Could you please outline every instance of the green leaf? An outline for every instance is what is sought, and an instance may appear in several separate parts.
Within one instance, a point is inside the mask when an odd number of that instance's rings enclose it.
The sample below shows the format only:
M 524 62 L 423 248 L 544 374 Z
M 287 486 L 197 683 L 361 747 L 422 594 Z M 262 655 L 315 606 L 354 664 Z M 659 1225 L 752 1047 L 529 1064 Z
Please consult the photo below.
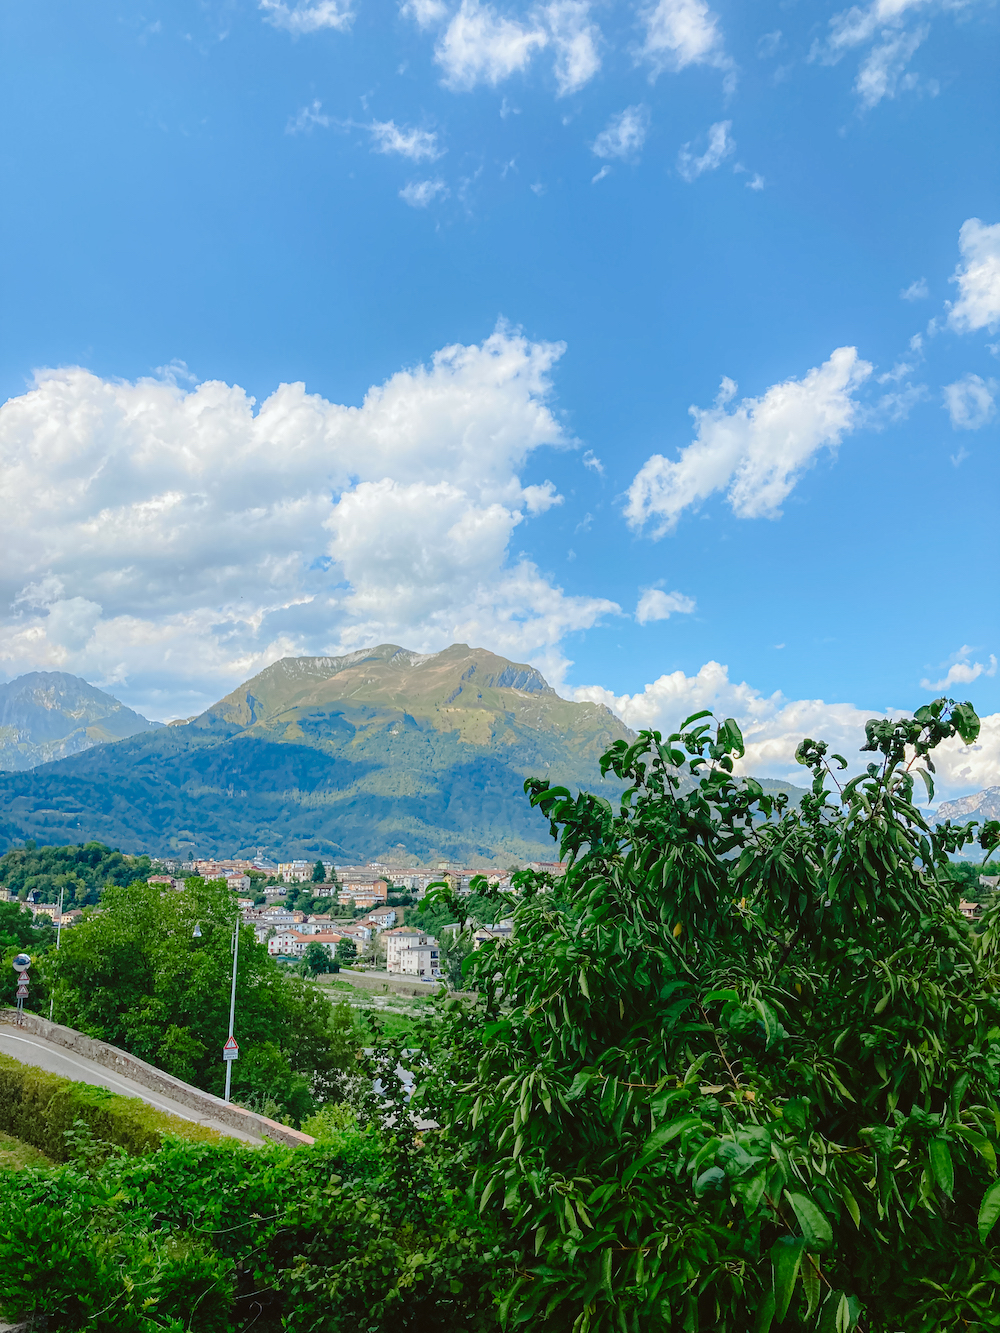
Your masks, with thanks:
M 802 1262 L 801 1270 L 803 1286 L 807 1299 L 808 1305 L 805 1320 L 810 1321 L 818 1308 L 821 1294 L 820 1265 L 819 1259 L 812 1255 L 807 1255 Z
M 759 1308 L 753 1333 L 769 1333 L 775 1315 L 775 1300 L 773 1291 L 767 1293 Z
M 758 1012 L 764 1025 L 766 1037 L 766 1049 L 770 1048 L 778 1038 L 780 1033 L 780 1026 L 776 1012 L 767 1002 L 755 997 L 754 1005 Z
M 696 1198 L 703 1198 L 707 1194 L 720 1195 L 728 1191 L 728 1177 L 723 1169 L 716 1167 L 712 1167 L 699 1176 L 695 1183 L 694 1190 Z
M 997 1172 L 997 1159 L 995 1150 L 992 1144 L 986 1136 L 961 1124 L 954 1124 L 949 1126 L 949 1132 L 963 1139 L 971 1145 L 980 1153 L 992 1172 Z
M 954 1180 L 954 1167 L 950 1148 L 948 1142 L 942 1138 L 936 1137 L 931 1139 L 928 1145 L 928 1153 L 933 1177 L 937 1185 L 950 1200 L 953 1196 Z
M 490 1198 L 497 1188 L 502 1182 L 502 1176 L 498 1174 L 492 1177 L 487 1183 L 480 1198 L 479 1209 L 481 1215 L 485 1209 Z
M 934 795 L 934 785 L 933 780 L 929 772 L 923 768 L 918 768 L 914 770 L 922 779 L 926 788 L 928 801 L 933 801 Z
M 978 1229 L 980 1242 L 985 1243 L 986 1239 L 1000 1215 L 1000 1181 L 996 1181 L 987 1191 L 983 1198 L 978 1215 Z
M 856 1227 L 860 1228 L 860 1209 L 858 1203 L 846 1182 L 841 1182 L 840 1187 L 840 1194 Z
M 639 1158 L 623 1173 L 622 1180 L 624 1184 L 655 1157 L 663 1147 L 688 1129 L 703 1123 L 700 1117 L 693 1115 L 687 1115 L 671 1121 L 657 1129 L 646 1141 Z
M 703 997 L 702 1004 L 706 1005 L 719 1002 L 728 1002 L 737 1003 L 739 999 L 738 991 L 731 989 L 725 989 L 712 991 Z
M 803 1239 L 810 1252 L 820 1252 L 828 1248 L 833 1243 L 833 1232 L 829 1221 L 825 1215 L 809 1197 L 802 1193 L 792 1193 L 786 1190 L 785 1196 L 792 1207 L 803 1233 Z
M 804 1239 L 787 1236 L 781 1238 L 771 1249 L 770 1254 L 772 1265 L 772 1286 L 775 1308 L 775 1315 L 780 1323 L 784 1319 L 790 1304 L 806 1243 Z
M 980 720 L 971 703 L 967 702 L 953 705 L 951 711 L 951 719 L 963 742 L 967 745 L 971 745 L 978 737 L 980 730 Z

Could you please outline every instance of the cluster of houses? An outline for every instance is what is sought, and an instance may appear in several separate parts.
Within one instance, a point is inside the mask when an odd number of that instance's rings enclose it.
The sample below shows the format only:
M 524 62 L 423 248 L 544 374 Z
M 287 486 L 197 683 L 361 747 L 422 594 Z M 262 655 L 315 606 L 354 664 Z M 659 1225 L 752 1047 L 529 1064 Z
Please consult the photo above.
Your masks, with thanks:
M 241 904 L 244 921 L 253 926 L 258 941 L 265 944 L 270 956 L 301 958 L 311 944 L 318 944 L 335 957 L 340 941 L 349 940 L 355 944 L 358 956 L 362 958 L 372 950 L 374 939 L 384 941 L 387 971 L 432 979 L 441 976 L 440 950 L 436 940 L 426 933 L 411 927 L 395 927 L 397 913 L 393 907 L 377 907 L 362 918 L 348 924 L 334 922 L 328 914 L 310 915 L 275 904 L 259 908 L 244 900 Z

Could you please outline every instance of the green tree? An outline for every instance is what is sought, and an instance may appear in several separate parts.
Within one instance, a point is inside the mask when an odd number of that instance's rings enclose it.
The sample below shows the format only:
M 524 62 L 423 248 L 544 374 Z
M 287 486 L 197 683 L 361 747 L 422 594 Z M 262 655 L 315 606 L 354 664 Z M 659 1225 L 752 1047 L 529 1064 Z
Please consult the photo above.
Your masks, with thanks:
M 23 900 L 30 893 L 38 893 L 43 901 L 58 902 L 62 892 L 65 910 L 97 904 L 105 883 L 123 884 L 144 878 L 151 872 L 150 858 L 127 856 L 96 841 L 77 845 L 37 847 L 33 840 L 28 840 L 23 846 L 12 849 L 0 857 L 0 882 L 6 886 L 12 895 Z
M 339 971 L 339 963 L 330 954 L 327 948 L 314 940 L 307 946 L 302 958 L 303 968 L 307 974 L 314 977 L 318 975 Z
M 357 946 L 354 940 L 350 938 L 341 938 L 336 945 L 336 954 L 338 962 L 345 966 L 349 966 L 354 963 L 357 957 Z
M 321 859 L 318 859 L 314 866 L 311 878 L 313 883 L 321 883 L 325 882 L 326 876 L 325 868 Z
M 1000 1130 L 1000 907 L 975 935 L 960 915 L 947 858 L 975 838 L 975 825 L 929 829 L 911 798 L 917 774 L 932 788 L 932 749 L 955 734 L 971 744 L 980 726 L 971 706 L 940 699 L 910 720 L 869 722 L 865 749 L 876 757 L 858 777 L 839 783 L 846 761 L 809 739 L 797 751 L 813 782 L 798 811 L 732 771 L 744 743 L 732 719 L 712 730 L 700 713 L 665 741 L 655 731 L 611 747 L 602 765 L 628 784 L 618 810 L 598 797 L 528 781 L 531 799 L 548 817 L 570 869 L 558 883 L 524 872 L 505 907 L 515 917 L 512 941 L 485 945 L 465 961 L 467 987 L 480 993 L 478 1005 L 447 1000 L 442 1029 L 426 1033 L 419 1103 L 465 1162 L 481 1217 L 509 1235 L 521 1258 L 501 1305 L 509 1327 L 556 1333 L 657 1329 L 735 1333 L 802 1330 L 931 1331 L 1000 1328 L 1000 1183 L 996 1177 Z M 978 843 L 989 852 L 1000 839 L 995 821 L 979 831 Z
M 182 893 L 141 882 L 105 889 L 101 911 L 64 933 L 61 950 L 46 954 L 42 970 L 53 988 L 56 1020 L 122 1048 L 210 1092 L 221 1094 L 224 1078 L 221 1048 L 228 1030 L 233 931 L 238 915 L 234 896 L 223 881 L 208 882 L 192 876 Z M 284 975 L 248 927 L 240 925 L 236 1015 L 241 1057 L 232 1075 L 237 1096 L 268 1100 L 296 1119 L 316 1103 L 342 1094 L 344 1063 L 331 1042 L 331 1007 L 325 995 L 299 977 Z

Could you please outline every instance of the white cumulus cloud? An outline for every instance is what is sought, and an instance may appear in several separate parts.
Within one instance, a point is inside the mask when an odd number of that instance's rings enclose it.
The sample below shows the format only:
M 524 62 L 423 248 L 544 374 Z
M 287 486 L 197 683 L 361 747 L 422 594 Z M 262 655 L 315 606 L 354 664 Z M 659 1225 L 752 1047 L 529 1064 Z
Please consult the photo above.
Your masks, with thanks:
M 698 156 L 694 153 L 690 142 L 683 145 L 678 154 L 678 171 L 684 180 L 691 182 L 705 172 L 717 169 L 725 158 L 735 150 L 735 142 L 730 134 L 732 121 L 714 123 L 710 128 L 708 134 L 708 145 L 704 153 Z
M 568 595 L 509 545 L 514 532 L 561 499 L 550 484 L 524 485 L 521 469 L 541 448 L 570 445 L 551 407 L 550 374 L 563 346 L 532 342 L 503 326 L 480 345 L 445 347 L 426 365 L 399 372 L 371 389 L 359 406 L 335 404 L 297 384 L 282 384 L 259 406 L 239 387 L 213 381 L 184 389 L 172 381 L 108 381 L 77 367 L 39 372 L 31 389 L 0 407 L 0 504 L 7 516 L 0 534 L 0 668 L 12 676 L 29 669 L 63 669 L 109 685 L 154 716 L 189 715 L 280 655 L 342 651 L 388 639 L 427 652 L 464 639 L 537 664 L 560 677 L 562 637 L 619 610 L 605 599 Z
M 462 0 L 455 12 L 442 0 L 407 0 L 400 13 L 415 20 L 420 28 L 444 27 L 435 45 L 435 60 L 445 73 L 441 83 L 453 91 L 468 91 L 482 83 L 494 87 L 515 74 L 526 70 L 540 50 L 552 52 L 552 67 L 558 97 L 570 95 L 583 87 L 600 71 L 603 37 L 592 17 L 592 0 L 550 0 L 522 16 L 501 13 L 486 0 Z M 505 101 L 501 116 L 510 114 Z
M 983 675 L 991 677 L 997 673 L 997 657 L 991 653 L 987 663 L 969 660 L 976 649 L 964 644 L 957 652 L 953 654 L 944 677 L 935 682 L 925 679 L 920 682 L 921 688 L 933 692 L 945 691 L 957 684 L 968 685 Z
M 289 119 L 285 132 L 289 134 L 310 133 L 315 126 L 328 127 L 331 122 L 330 117 L 321 111 L 322 103 L 317 99 L 310 105 L 301 108 L 295 117 Z
M 917 88 L 920 84 L 919 76 L 906 70 L 912 56 L 929 34 L 929 22 L 909 26 L 921 18 L 931 19 L 942 10 L 956 12 L 968 8 L 969 0 L 872 0 L 867 6 L 854 5 L 838 12 L 830 19 L 826 36 L 814 42 L 809 57 L 829 66 L 836 64 L 849 52 L 867 46 L 871 48 L 862 59 L 854 85 L 854 89 L 863 107 L 870 110 L 884 98 L 893 98 L 901 92 Z M 924 88 L 933 94 L 937 89 L 936 83 L 928 82 Z
M 626 159 L 635 157 L 643 146 L 648 132 L 650 115 L 648 108 L 642 104 L 628 107 L 611 117 L 607 125 L 597 136 L 591 148 L 597 157 Z
M 599 49 L 601 42 L 600 29 L 591 21 L 589 0 L 554 0 L 541 11 L 550 32 L 555 55 L 554 68 L 558 94 L 565 97 L 585 86 L 601 68 Z
M 541 23 L 531 20 L 526 23 L 498 14 L 492 5 L 475 0 L 463 0 L 436 45 L 434 57 L 443 70 L 445 86 L 456 91 L 468 91 L 481 82 L 493 86 L 527 67 L 535 53 L 549 44 L 549 33 Z
M 289 5 L 282 0 L 259 0 L 259 8 L 264 14 L 266 21 L 295 35 L 301 35 L 325 29 L 343 30 L 350 26 L 355 14 L 348 3 L 344 3 L 340 0 L 304 0 L 300 3 Z
M 860 410 L 853 393 L 871 373 L 872 365 L 860 359 L 854 347 L 837 348 L 821 367 L 811 369 L 801 380 L 792 379 L 770 387 L 760 398 L 745 398 L 731 410 L 728 406 L 738 387 L 725 378 L 714 408 L 690 408 L 696 424 L 696 439 L 672 461 L 657 453 L 649 458 L 634 479 L 628 493 L 627 520 L 635 528 L 654 522 L 653 537 L 659 537 L 674 528 L 683 511 L 722 489 L 738 518 L 777 517 L 782 503 L 820 448 L 832 448 L 855 426 Z
M 978 375 L 967 373 L 964 377 L 944 387 L 943 396 L 954 429 L 976 430 L 989 423 L 996 414 L 997 381 L 992 379 L 985 381 Z
M 428 28 L 444 21 L 448 14 L 448 6 L 441 0 L 406 0 L 400 11 L 403 16 L 411 18 L 422 28 Z
M 949 308 L 948 323 L 953 330 L 963 333 L 987 328 L 993 332 L 1000 323 L 1000 223 L 987 225 L 977 218 L 971 218 L 962 224 L 959 235 L 959 247 L 962 258 L 951 281 L 957 284 L 960 296 Z
M 638 601 L 635 615 L 639 624 L 644 625 L 652 621 L 667 620 L 672 613 L 692 613 L 697 607 L 693 599 L 675 591 L 668 593 L 659 588 L 650 588 L 642 591 Z
M 870 717 L 905 716 L 904 710 L 877 708 L 863 709 L 849 703 L 828 703 L 820 699 L 789 700 L 779 692 L 766 696 L 747 683 L 731 681 L 727 666 L 710 660 L 692 677 L 681 671 L 663 675 L 634 694 L 617 695 L 602 686 L 583 686 L 567 692 L 571 697 L 604 704 L 634 729 L 653 728 L 669 734 L 688 716 L 705 708 L 712 709 L 718 717 L 734 716 L 740 726 L 747 746 L 746 757 L 736 766 L 741 773 L 780 779 L 801 786 L 808 786 L 809 773 L 795 762 L 795 749 L 804 737 L 828 741 L 831 750 L 843 754 L 849 761 L 848 775 L 860 771 L 872 756 L 858 752 L 865 740 L 864 724 Z M 967 748 L 956 738 L 934 751 L 936 799 L 942 799 L 1000 783 L 1000 713 L 983 717 L 980 737 L 975 745 Z
M 726 56 L 718 18 L 704 0 L 658 0 L 657 4 L 644 10 L 641 15 L 645 35 L 640 56 L 650 64 L 652 79 L 664 72 L 678 72 L 691 65 L 704 64 L 728 70 L 732 69 L 732 61 Z
M 427 160 L 432 161 L 443 155 L 438 146 L 436 133 L 417 128 L 396 125 L 393 120 L 383 122 L 373 121 L 369 127 L 374 151 L 385 154 L 396 153 L 415 161 Z
M 918 76 L 906 69 L 914 53 L 927 37 L 929 29 L 925 24 L 909 32 L 887 33 L 879 44 L 873 47 L 860 65 L 854 87 L 863 106 L 869 109 L 874 107 L 885 98 L 894 99 L 899 92 L 914 89 L 918 83 Z

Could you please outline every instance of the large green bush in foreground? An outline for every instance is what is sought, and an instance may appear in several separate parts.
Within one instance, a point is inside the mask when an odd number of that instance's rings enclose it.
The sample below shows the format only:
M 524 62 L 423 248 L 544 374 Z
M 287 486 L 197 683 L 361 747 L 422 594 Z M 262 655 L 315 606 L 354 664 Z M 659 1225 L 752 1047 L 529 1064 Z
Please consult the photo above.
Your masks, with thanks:
M 412 1134 L 403 1153 L 395 1151 L 392 1128 L 359 1130 L 349 1113 L 311 1149 L 171 1143 L 144 1157 L 105 1156 L 80 1133 L 70 1136 L 77 1159 L 60 1169 L 0 1173 L 0 1313 L 9 1317 L 48 1316 L 50 1329 L 126 1333 L 180 1332 L 220 1333 L 253 1328 L 256 1333 L 403 1333 L 407 1330 L 486 1333 L 497 1328 L 491 1288 L 498 1270 L 499 1251 L 484 1247 L 475 1217 L 434 1152 L 414 1163 Z
M 478 1209 L 520 1251 L 516 1277 L 503 1291 L 504 1322 L 540 1333 L 671 1330 L 747 1333 L 751 1330 L 978 1330 L 1000 1328 L 1000 1189 L 996 1176 L 1000 1131 L 1000 907 L 975 935 L 958 911 L 946 855 L 974 837 L 971 828 L 929 831 L 911 800 L 915 770 L 931 770 L 934 746 L 957 733 L 970 744 L 980 725 L 971 707 L 940 700 L 908 721 L 868 724 L 868 770 L 842 787 L 836 776 L 847 764 L 807 739 L 798 754 L 815 779 L 798 812 L 731 771 L 743 741 L 731 720 L 712 733 L 700 714 L 664 743 L 655 732 L 611 748 L 604 765 L 630 784 L 618 810 L 597 797 L 528 784 L 574 865 L 552 892 L 539 877 L 524 876 L 512 942 L 485 945 L 466 963 L 466 981 L 485 998 L 475 1012 L 453 1000 L 445 1034 L 429 1049 L 422 1102 L 473 1176 Z M 986 850 L 999 840 L 995 823 L 979 835 Z M 678 773 L 696 777 L 695 789 L 682 794 Z

